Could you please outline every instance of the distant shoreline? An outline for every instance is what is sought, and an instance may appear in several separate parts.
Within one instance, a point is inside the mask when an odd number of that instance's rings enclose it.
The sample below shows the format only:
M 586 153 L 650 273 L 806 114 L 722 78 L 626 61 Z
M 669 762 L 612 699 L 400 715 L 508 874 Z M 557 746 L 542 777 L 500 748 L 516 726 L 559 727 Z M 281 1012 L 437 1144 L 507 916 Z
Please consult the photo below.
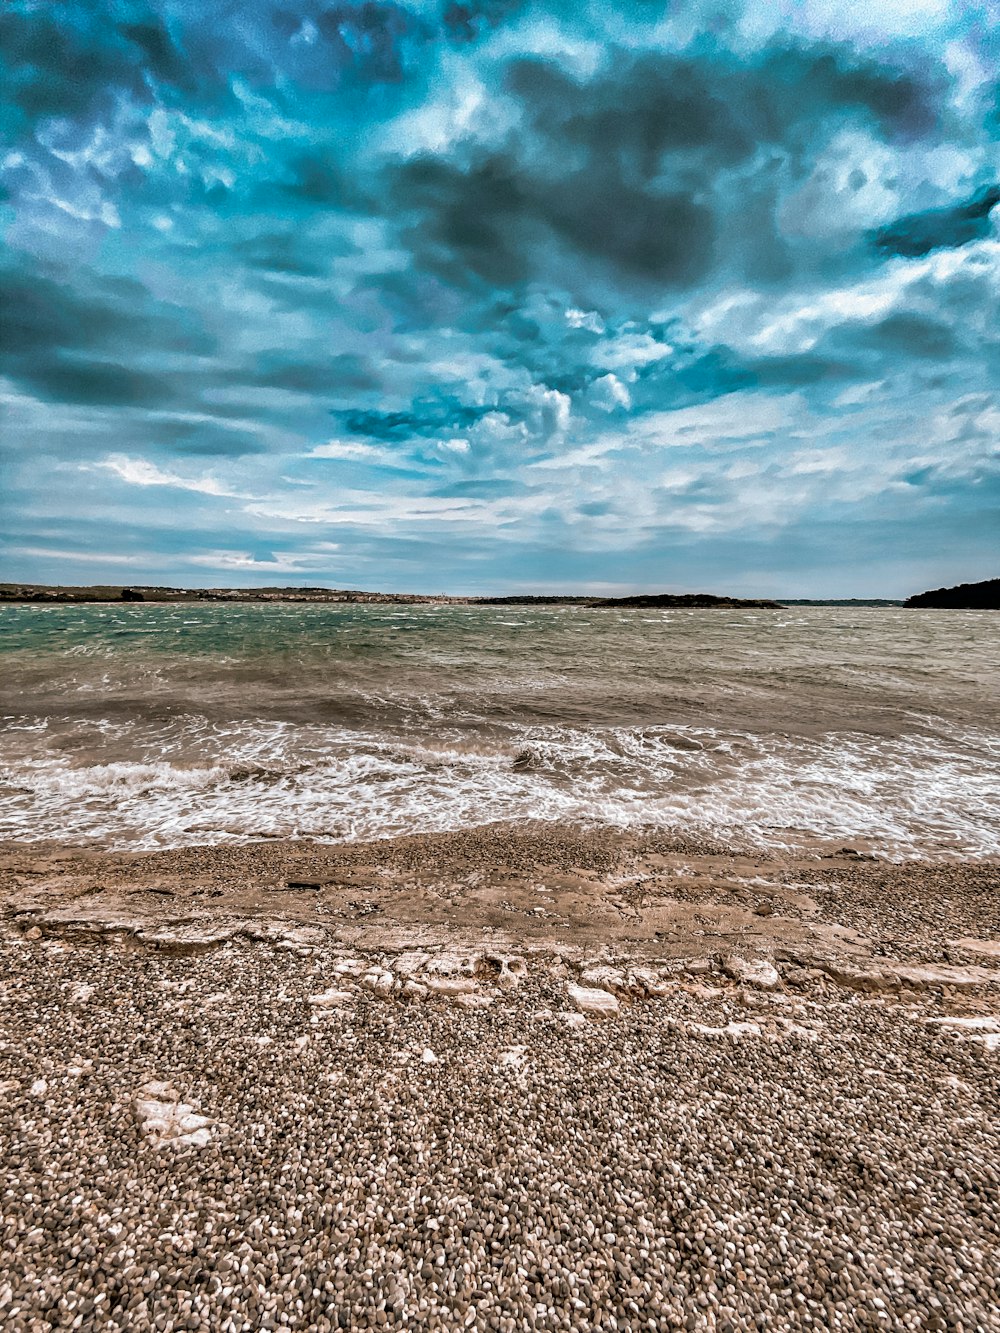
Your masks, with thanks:
M 39 585 L 19 583 L 0 583 L 0 604 L 212 603 L 275 603 L 527 606 L 539 605 L 576 606 L 584 608 L 611 607 L 705 609 L 713 608 L 778 609 L 788 606 L 894 607 L 903 605 L 902 599 L 785 599 L 743 598 L 702 593 L 688 594 L 641 594 L 619 597 L 546 594 L 478 595 L 418 594 L 312 587 L 280 587 L 187 589 L 156 585 Z

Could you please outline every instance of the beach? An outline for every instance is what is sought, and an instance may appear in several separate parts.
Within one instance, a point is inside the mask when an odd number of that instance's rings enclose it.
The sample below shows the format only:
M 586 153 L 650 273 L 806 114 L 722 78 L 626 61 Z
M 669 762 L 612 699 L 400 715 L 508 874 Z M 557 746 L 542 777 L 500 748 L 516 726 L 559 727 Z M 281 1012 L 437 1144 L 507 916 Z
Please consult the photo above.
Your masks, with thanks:
M 0 651 L 0 1149 L 4 1163 L 0 1320 L 5 1330 L 521 1329 L 921 1329 L 976 1333 L 999 1328 L 1000 834 L 995 632 L 986 614 L 867 608 L 665 610 L 564 607 L 193 605 L 4 606 Z
M 893 864 L 850 849 L 816 847 L 797 857 L 664 835 L 524 824 L 339 846 L 278 842 L 139 853 L 7 843 L 3 850 L 3 1095 L 5 1273 L 0 1309 L 5 1328 L 308 1329 L 349 1328 L 503 1329 L 996 1328 L 1000 979 L 995 863 Z

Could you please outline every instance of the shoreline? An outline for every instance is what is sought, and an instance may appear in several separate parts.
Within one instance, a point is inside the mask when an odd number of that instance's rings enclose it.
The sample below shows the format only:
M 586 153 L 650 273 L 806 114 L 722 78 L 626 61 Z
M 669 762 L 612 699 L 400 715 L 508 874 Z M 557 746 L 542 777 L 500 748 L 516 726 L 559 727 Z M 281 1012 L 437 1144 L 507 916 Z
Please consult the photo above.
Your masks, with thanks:
M 497 936 L 542 949 L 612 947 L 641 952 L 668 945 L 676 954 L 697 944 L 723 949 L 749 939 L 758 953 L 796 947 L 859 954 L 892 946 L 921 961 L 945 961 L 966 940 L 999 924 L 989 886 L 1000 888 L 1000 859 L 954 857 L 890 860 L 874 854 L 863 840 L 850 847 L 818 839 L 797 849 L 724 844 L 716 838 L 648 827 L 639 830 L 539 821 L 345 841 L 276 838 L 145 850 L 0 840 L 0 905 L 8 922 L 30 918 L 54 935 L 66 928 L 144 934 L 167 920 L 210 930 L 221 921 L 285 921 L 323 928 L 341 943 L 352 939 L 361 919 L 370 949 L 409 931 L 441 943 Z M 956 902 L 950 887 L 961 887 L 963 899 Z
M 546 825 L 498 826 L 357 844 L 272 843 L 135 853 L 0 843 L 0 1016 L 0 1128 L 12 1189 L 5 1197 L 7 1267 L 0 1279 L 0 1321 L 14 1333 L 69 1326 L 115 1330 L 488 1330 L 904 1328 L 972 1332 L 998 1328 L 997 1116 L 1000 1111 L 1000 863 L 886 863 L 854 851 L 800 858 L 670 837 Z

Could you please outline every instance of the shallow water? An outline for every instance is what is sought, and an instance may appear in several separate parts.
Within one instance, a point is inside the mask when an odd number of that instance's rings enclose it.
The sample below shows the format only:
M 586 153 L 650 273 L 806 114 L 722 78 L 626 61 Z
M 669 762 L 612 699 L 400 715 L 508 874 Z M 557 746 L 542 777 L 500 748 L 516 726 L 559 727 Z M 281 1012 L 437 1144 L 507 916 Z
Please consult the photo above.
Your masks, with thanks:
M 153 847 L 275 836 L 357 838 L 526 818 L 672 826 L 796 847 L 819 838 L 856 840 L 892 856 L 994 855 L 1000 852 L 1000 619 L 993 613 L 803 606 L 780 611 L 288 604 L 5 606 L 0 609 L 0 836 Z

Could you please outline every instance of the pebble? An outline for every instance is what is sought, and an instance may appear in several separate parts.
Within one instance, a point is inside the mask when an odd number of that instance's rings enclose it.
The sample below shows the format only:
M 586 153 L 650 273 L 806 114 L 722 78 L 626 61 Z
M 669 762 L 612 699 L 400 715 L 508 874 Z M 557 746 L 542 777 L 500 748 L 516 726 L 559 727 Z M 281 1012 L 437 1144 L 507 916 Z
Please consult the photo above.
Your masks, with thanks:
M 419 965 L 405 994 L 382 956 L 338 972 L 338 955 L 314 944 L 308 959 L 264 939 L 210 955 L 174 956 L 91 946 L 51 954 L 1 940 L 0 1138 L 5 1144 L 5 1182 L 0 1188 L 0 1324 L 7 1333 L 69 1328 L 123 1330 L 490 1330 L 768 1330 L 943 1329 L 993 1333 L 1000 1328 L 997 1106 L 1000 1102 L 1000 1063 L 982 1039 L 996 1035 L 995 1003 L 963 1014 L 832 987 L 784 999 L 746 983 L 707 988 L 679 966 L 668 993 L 651 973 L 623 972 L 626 1003 L 601 985 L 579 986 L 552 970 L 527 965 L 510 985 L 496 967 L 453 990 L 427 987 Z M 77 984 L 102 997 L 84 1010 L 72 998 Z M 488 1008 L 458 1006 L 455 995 L 492 999 Z M 180 1152 L 170 1136 L 199 1135 Z M 342 999 L 323 1005 L 332 978 Z

